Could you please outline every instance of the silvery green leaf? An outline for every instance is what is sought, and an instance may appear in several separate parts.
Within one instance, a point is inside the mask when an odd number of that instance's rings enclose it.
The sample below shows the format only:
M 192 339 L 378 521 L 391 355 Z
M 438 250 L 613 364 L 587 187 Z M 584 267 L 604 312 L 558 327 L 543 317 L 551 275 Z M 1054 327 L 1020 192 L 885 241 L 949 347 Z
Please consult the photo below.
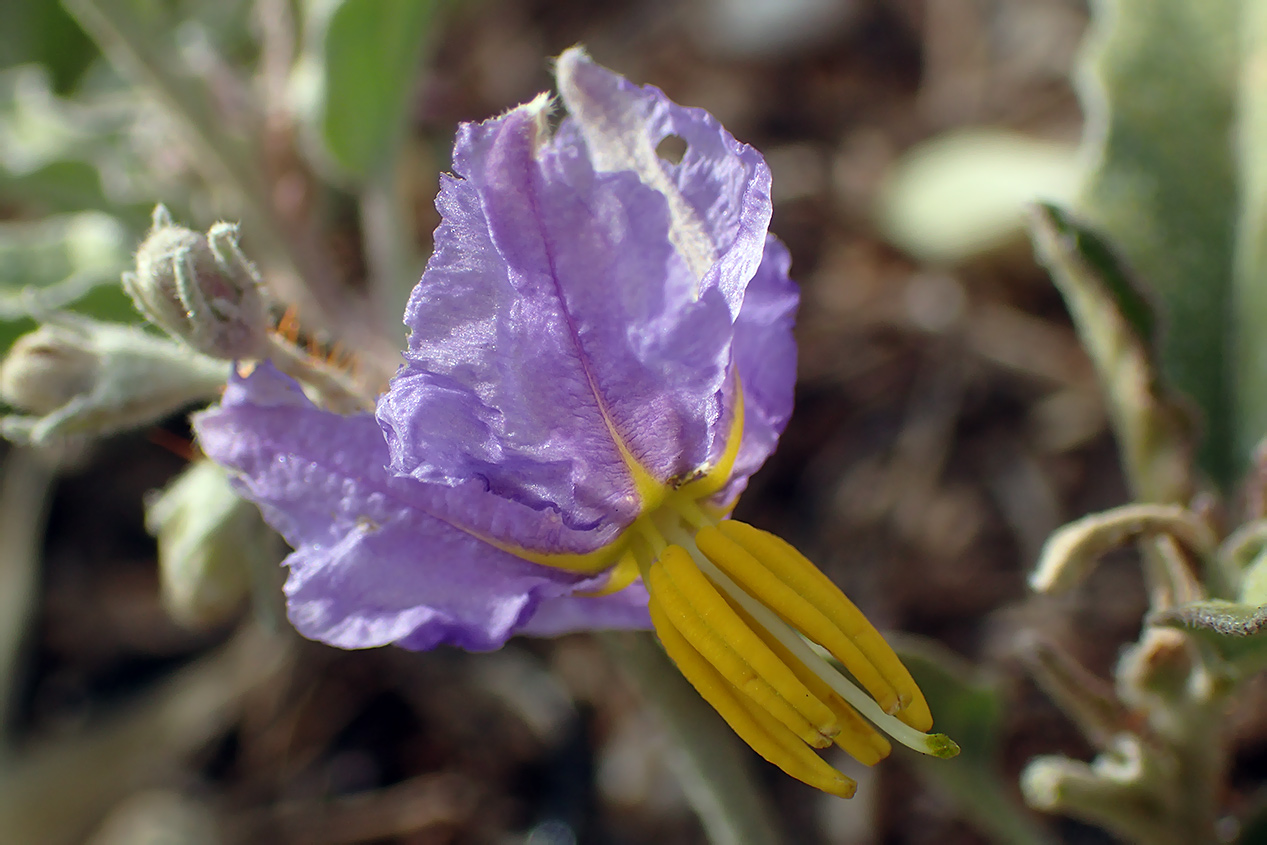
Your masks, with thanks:
M 1127 261 L 1157 293 L 1171 321 L 1161 340 L 1162 364 L 1177 388 L 1192 397 L 1202 410 L 1206 435 L 1200 457 L 1208 473 L 1226 483 L 1247 456 L 1233 454 L 1229 373 L 1226 357 L 1237 190 L 1232 141 L 1241 3 L 1230 0 L 1096 0 L 1079 90 L 1087 117 L 1084 152 L 1091 161 L 1073 210 L 1121 249 Z
M 1250 668 L 1261 667 L 1267 658 L 1267 606 L 1258 606 L 1222 600 L 1211 599 L 1182 605 L 1159 612 L 1149 618 L 1150 623 L 1185 630 L 1209 644 L 1226 660 Z
M 1197 429 L 1186 405 L 1168 388 L 1157 363 L 1158 317 L 1113 248 L 1100 235 L 1055 205 L 1036 205 L 1029 221 L 1037 258 L 1047 267 L 1069 310 L 1081 342 L 1095 366 L 1113 424 L 1126 473 L 1136 498 L 1148 502 L 1185 503 L 1196 489 L 1191 469 Z
M 1259 442 L 1267 433 L 1267 334 L 1264 330 L 1267 325 L 1267 4 L 1250 2 L 1244 4 L 1244 44 L 1237 130 L 1240 213 L 1237 233 L 1234 289 L 1228 315 L 1234 342 L 1229 345 L 1235 389 L 1236 447 L 1238 459 L 1246 465 Z

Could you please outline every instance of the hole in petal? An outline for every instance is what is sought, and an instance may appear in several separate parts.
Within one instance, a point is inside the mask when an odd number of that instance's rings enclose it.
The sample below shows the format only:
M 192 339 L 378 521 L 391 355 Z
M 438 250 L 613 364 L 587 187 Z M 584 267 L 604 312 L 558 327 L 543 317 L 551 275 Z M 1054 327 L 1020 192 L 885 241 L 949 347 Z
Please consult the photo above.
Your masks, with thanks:
M 671 164 L 676 165 L 682 161 L 688 149 L 688 145 L 685 139 L 675 134 L 671 134 L 662 139 L 656 147 L 655 151 L 658 157 Z

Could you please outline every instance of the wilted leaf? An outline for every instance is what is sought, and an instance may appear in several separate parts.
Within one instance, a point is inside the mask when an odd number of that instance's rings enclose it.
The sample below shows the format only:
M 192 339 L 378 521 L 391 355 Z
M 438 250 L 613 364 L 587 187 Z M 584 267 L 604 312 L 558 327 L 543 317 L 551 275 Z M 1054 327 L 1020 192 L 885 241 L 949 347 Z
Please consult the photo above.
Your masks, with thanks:
M 959 262 L 1019 238 L 1024 230 L 1026 205 L 1038 199 L 1065 202 L 1072 196 L 1079 173 L 1073 147 L 1000 130 L 972 129 L 937 137 L 907 152 L 886 181 L 879 203 L 880 222 L 888 239 L 922 260 L 941 263 Z
M 1213 556 L 1216 544 L 1213 532 L 1200 517 L 1178 505 L 1137 504 L 1118 507 L 1105 512 L 1088 515 L 1065 525 L 1051 535 L 1045 543 L 1030 581 L 1031 586 L 1039 592 L 1058 593 L 1069 589 L 1082 581 L 1102 556 L 1110 551 L 1152 536 L 1169 536 L 1178 541 L 1200 559 L 1205 560 Z
M 1128 262 L 1159 295 L 1171 321 L 1162 343 L 1162 365 L 1177 387 L 1195 399 L 1204 414 L 1206 434 L 1201 453 L 1202 463 L 1217 480 L 1227 483 L 1248 456 L 1232 454 L 1229 376 L 1226 361 L 1237 187 L 1231 144 L 1241 3 L 1230 0 L 1099 0 L 1093 4 L 1094 24 L 1081 80 L 1082 101 L 1088 118 L 1086 139 L 1094 165 L 1087 174 L 1074 209 L 1122 249 Z

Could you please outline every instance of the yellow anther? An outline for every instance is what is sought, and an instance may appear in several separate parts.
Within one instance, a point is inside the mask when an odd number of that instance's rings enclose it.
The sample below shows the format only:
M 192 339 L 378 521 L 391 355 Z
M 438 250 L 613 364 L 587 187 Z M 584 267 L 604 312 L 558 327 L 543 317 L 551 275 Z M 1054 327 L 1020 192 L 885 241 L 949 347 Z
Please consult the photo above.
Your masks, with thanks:
M 700 551 L 749 593 L 810 639 L 822 646 L 840 661 L 886 712 L 893 713 L 900 709 L 899 694 L 854 642 L 808 598 L 780 579 L 778 573 L 716 527 L 706 527 L 698 532 L 695 539 Z
M 669 620 L 657 601 L 653 599 L 649 606 L 652 621 L 663 646 L 682 674 L 731 727 L 739 737 L 765 759 L 793 777 L 814 787 L 845 798 L 852 797 L 856 789 L 856 782 L 837 771 L 820 758 L 791 731 L 734 688 L 686 639 Z
M 654 600 L 660 604 L 666 616 L 691 645 L 728 681 L 790 729 L 805 742 L 816 747 L 827 747 L 841 730 L 836 717 L 826 705 L 815 697 L 795 675 L 738 616 L 709 580 L 699 571 L 687 552 L 679 546 L 670 546 L 649 569 L 647 585 Z
M 843 699 L 831 689 L 821 677 L 797 658 L 775 637 L 737 605 L 731 601 L 732 608 L 797 675 L 812 693 L 830 707 L 842 724 L 842 732 L 836 737 L 835 744 L 864 765 L 871 766 L 888 757 L 892 748 L 890 742 Z
M 726 521 L 719 524 L 718 531 L 741 546 L 768 567 L 775 577 L 811 603 L 850 639 L 878 672 L 897 693 L 902 707 L 894 716 L 917 730 L 927 732 L 932 726 L 932 717 L 926 701 L 906 669 L 893 651 L 870 622 L 833 582 L 824 575 L 795 548 L 777 536 L 737 521 Z

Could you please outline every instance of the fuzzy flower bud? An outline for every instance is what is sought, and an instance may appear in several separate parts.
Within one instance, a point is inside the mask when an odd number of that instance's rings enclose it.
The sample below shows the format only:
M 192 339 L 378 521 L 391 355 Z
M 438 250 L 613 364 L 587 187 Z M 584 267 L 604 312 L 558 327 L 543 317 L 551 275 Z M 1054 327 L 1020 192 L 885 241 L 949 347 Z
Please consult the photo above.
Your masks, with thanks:
M 29 415 L 0 417 L 0 435 L 19 442 L 41 443 L 69 436 L 99 436 L 151 423 L 194 402 L 210 400 L 219 394 L 231 368 L 227 363 L 199 354 L 186 347 L 127 326 L 101 322 L 61 313 L 33 332 L 17 340 L 0 367 L 0 400 Z
M 222 222 L 214 224 L 205 235 L 175 224 L 167 209 L 160 204 L 154 209 L 152 228 L 136 254 L 136 272 L 124 274 L 123 285 L 137 307 L 151 321 L 172 336 L 213 357 L 227 359 L 262 357 L 267 345 L 268 320 L 257 271 L 237 246 L 237 226 Z
M 63 329 L 53 325 L 45 325 L 17 340 L 0 366 L 0 400 L 22 411 L 43 415 L 49 414 L 67 404 L 76 396 L 88 391 L 97 378 L 98 362 L 97 357 Z
M 255 573 L 272 573 L 280 559 L 272 532 L 266 527 L 257 509 L 234 493 L 225 470 L 206 459 L 190 465 L 170 486 L 146 502 L 146 527 L 158 540 L 159 568 L 164 606 L 172 617 L 190 629 L 205 629 L 227 622 L 243 604 Z

